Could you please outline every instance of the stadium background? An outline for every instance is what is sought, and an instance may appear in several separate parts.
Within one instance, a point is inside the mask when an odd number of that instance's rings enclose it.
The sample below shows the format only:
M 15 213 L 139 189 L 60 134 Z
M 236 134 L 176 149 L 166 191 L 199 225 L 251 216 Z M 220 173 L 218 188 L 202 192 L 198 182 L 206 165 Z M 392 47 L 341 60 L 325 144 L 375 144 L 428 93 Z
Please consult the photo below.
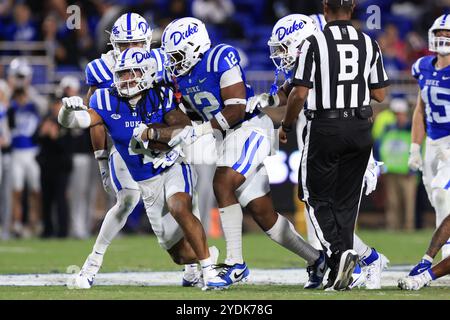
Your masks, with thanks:
M 80 80 L 82 96 L 88 91 L 84 81 L 84 69 L 87 63 L 108 50 L 107 44 L 109 36 L 104 30 L 110 30 L 113 23 L 122 13 L 132 11 L 143 15 L 154 29 L 152 47 L 158 47 L 161 33 L 167 23 L 176 18 L 187 16 L 196 16 L 206 22 L 213 44 L 224 42 L 240 49 L 242 64 L 247 72 L 247 78 L 257 93 L 268 91 L 273 80 L 274 67 L 270 59 L 267 41 L 277 19 L 291 13 L 316 14 L 322 12 L 321 0 L 296 1 L 292 0 L 235 0 L 231 1 L 171 0 L 94 0 L 72 1 L 66 0 L 28 1 L 2 0 L 0 4 L 0 78 L 7 79 L 9 66 L 14 57 L 25 56 L 33 67 L 32 84 L 50 105 L 57 99 L 59 82 L 64 76 L 71 75 Z M 403 97 L 409 102 L 410 115 L 416 99 L 417 87 L 414 80 L 410 75 L 410 67 L 417 58 L 427 53 L 427 32 L 433 20 L 447 11 L 450 1 L 438 0 L 426 1 L 360 0 L 355 13 L 355 23 L 362 29 L 377 39 L 383 51 L 386 68 L 392 81 L 390 97 Z M 299 159 L 295 138 L 287 146 L 283 146 L 279 155 L 271 159 L 268 164 L 275 205 L 280 212 L 292 215 L 297 209 L 294 201 L 297 164 Z M 95 160 L 85 169 L 94 171 L 86 200 L 90 202 L 86 230 L 82 237 L 94 235 L 107 208 L 112 205 L 114 199 L 108 199 L 102 189 Z M 374 228 L 385 228 L 386 190 L 382 176 L 377 190 L 368 197 L 364 197 L 361 207 L 360 226 Z M 415 217 L 415 228 L 434 227 L 434 214 L 418 175 Z M 73 30 L 67 29 L 66 22 L 69 15 L 66 8 L 73 4 L 81 8 L 81 28 Z M 381 9 L 381 29 L 367 30 L 365 22 L 370 15 L 366 9 L 375 4 Z M 134 215 L 127 224 L 126 231 L 135 232 L 148 232 L 145 215 Z M 3 232 L 3 239 L 9 238 L 10 215 L 5 214 L 1 217 Z M 377 106 L 377 112 L 389 109 L 390 98 L 384 104 Z M 24 197 L 24 207 L 26 213 L 28 204 Z M 70 203 L 71 196 L 69 187 L 67 194 Z M 253 229 L 254 225 L 248 224 L 247 229 Z

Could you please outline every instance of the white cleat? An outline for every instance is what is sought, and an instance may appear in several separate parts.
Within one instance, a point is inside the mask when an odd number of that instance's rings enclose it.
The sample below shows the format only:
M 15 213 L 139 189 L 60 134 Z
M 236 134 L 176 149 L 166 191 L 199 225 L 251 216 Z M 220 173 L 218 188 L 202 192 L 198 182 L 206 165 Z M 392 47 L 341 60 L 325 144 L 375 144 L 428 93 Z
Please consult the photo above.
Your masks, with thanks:
M 429 285 L 431 281 L 428 272 L 425 272 L 415 276 L 407 276 L 403 278 L 398 280 L 398 287 L 403 290 L 419 290 L 425 286 Z
M 89 289 L 93 286 L 94 279 L 100 268 L 102 264 L 103 259 L 103 255 L 98 254 L 94 253 L 91 253 L 86 260 L 82 268 L 78 274 L 75 279 L 75 288 L 82 289 Z
M 356 264 L 355 268 L 352 274 L 352 281 L 350 285 L 349 284 L 349 289 L 358 288 L 360 288 L 365 285 L 366 281 L 366 276 L 359 264 L 360 263 Z
M 372 290 L 381 289 L 381 275 L 382 271 L 386 269 L 390 261 L 382 254 L 378 252 L 379 258 L 374 261 L 370 264 L 362 268 L 365 275 L 366 281 L 365 285 L 367 289 Z

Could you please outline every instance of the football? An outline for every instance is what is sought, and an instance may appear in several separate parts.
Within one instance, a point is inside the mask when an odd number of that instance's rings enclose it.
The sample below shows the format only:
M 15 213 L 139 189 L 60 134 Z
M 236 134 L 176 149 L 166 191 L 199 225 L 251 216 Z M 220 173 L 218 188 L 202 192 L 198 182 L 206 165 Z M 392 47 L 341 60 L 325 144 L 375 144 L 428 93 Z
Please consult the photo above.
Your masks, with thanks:
M 150 141 L 149 144 L 149 148 L 153 150 L 163 151 L 167 151 L 171 149 L 171 147 L 166 143 L 154 141 Z M 153 123 L 148 125 L 149 128 L 153 128 L 156 129 L 168 127 L 168 125 L 163 123 Z

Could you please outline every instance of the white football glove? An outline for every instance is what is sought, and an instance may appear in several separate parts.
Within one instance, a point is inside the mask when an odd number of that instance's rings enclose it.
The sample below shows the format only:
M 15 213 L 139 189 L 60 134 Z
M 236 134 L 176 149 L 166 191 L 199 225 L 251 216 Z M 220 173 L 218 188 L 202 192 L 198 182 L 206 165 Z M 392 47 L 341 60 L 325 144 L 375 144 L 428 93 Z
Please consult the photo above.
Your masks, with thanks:
M 378 178 L 381 173 L 381 167 L 383 166 L 384 162 L 380 162 L 373 160 L 375 161 L 370 161 L 366 169 L 364 176 L 364 184 L 366 188 L 365 193 L 365 195 L 369 195 L 371 193 L 376 189 L 377 183 Z
M 200 125 L 187 126 L 174 136 L 167 144 L 172 147 L 181 143 L 185 145 L 190 145 L 194 143 L 198 138 L 202 136 L 213 132 L 213 130 L 210 122 L 206 122 Z
M 410 169 L 414 171 L 421 170 L 422 170 L 423 163 L 422 156 L 420 150 L 420 145 L 415 143 L 412 143 L 410 147 L 410 153 L 408 161 L 408 165 Z
M 72 111 L 79 110 L 85 110 L 89 109 L 85 106 L 82 98 L 78 96 L 73 96 L 71 97 L 65 97 L 62 99 L 63 107 L 68 110 L 74 110 Z
M 173 148 L 169 151 L 165 152 L 161 152 L 159 155 L 154 158 L 153 163 L 153 167 L 156 169 L 160 167 L 165 168 L 172 165 L 176 162 L 179 157 L 185 157 L 180 144 L 178 144 Z
M 261 93 L 263 94 L 256 95 L 247 100 L 246 111 L 248 113 L 253 113 L 253 112 L 256 108 L 263 109 L 267 107 L 274 107 L 278 106 L 279 102 L 279 98 L 278 95 L 274 95 L 271 100 L 270 98 L 271 96 L 267 93 Z
M 147 147 L 148 141 L 143 142 L 142 137 L 143 132 L 149 127 L 144 123 L 140 123 L 140 125 L 133 130 L 133 135 L 134 139 L 146 147 Z

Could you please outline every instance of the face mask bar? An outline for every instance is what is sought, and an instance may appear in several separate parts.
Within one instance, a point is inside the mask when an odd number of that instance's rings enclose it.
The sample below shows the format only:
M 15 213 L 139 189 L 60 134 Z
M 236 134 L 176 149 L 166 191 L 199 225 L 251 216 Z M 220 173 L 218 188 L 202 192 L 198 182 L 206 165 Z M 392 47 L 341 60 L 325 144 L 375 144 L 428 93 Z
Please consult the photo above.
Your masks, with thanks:
M 144 72 L 143 68 L 132 68 L 128 69 L 117 70 L 114 74 L 114 84 L 120 96 L 127 97 L 131 97 L 144 90 L 149 86 L 144 85 L 144 76 L 145 72 Z M 120 77 L 126 71 L 133 73 L 131 79 L 121 80 Z M 138 76 L 136 71 L 140 71 L 141 75 L 142 76 Z M 133 86 L 129 86 L 132 84 L 133 82 Z
M 190 67 L 190 63 L 187 62 L 186 59 L 185 53 L 179 50 L 175 51 L 166 53 L 168 58 L 165 63 L 165 68 L 169 71 L 170 75 L 176 77 L 181 76 L 185 74 L 189 71 Z
M 288 48 L 289 44 L 287 43 L 269 43 L 270 51 L 270 57 L 277 69 L 281 70 L 285 73 L 290 71 L 294 66 L 296 58 L 292 56 L 289 52 Z
M 450 54 L 450 38 L 441 36 L 439 37 L 435 36 L 435 31 L 431 31 L 430 33 L 429 50 L 433 52 L 435 52 L 442 55 L 446 55 Z

